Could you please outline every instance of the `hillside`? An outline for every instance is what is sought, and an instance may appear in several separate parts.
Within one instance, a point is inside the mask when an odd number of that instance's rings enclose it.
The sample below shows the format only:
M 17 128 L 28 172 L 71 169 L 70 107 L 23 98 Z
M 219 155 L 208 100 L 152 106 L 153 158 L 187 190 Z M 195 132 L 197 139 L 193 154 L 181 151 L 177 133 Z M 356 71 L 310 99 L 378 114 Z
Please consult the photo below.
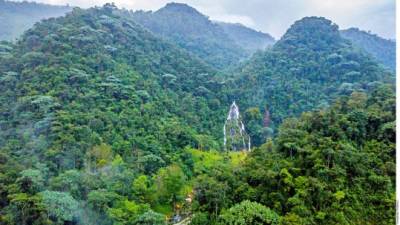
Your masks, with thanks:
M 329 107 L 323 110 L 304 113 L 301 117 L 288 119 L 280 126 L 278 136 L 248 154 L 244 161 L 235 167 L 217 164 L 197 179 L 195 184 L 196 200 L 201 204 L 192 224 L 236 224 L 240 225 L 257 224 L 252 221 L 265 221 L 261 224 L 312 224 L 395 224 L 395 190 L 396 166 L 395 161 L 396 147 L 395 108 L 396 103 L 394 87 L 380 86 L 375 88 L 368 94 L 364 92 L 354 92 L 350 95 L 339 98 Z
M 108 224 L 128 218 L 118 214 L 118 210 L 130 210 L 124 204 L 141 208 L 141 212 L 130 213 L 130 221 L 143 219 L 136 217 L 147 212 L 152 219 L 161 217 L 150 209 L 147 201 L 135 201 L 127 196 L 128 187 L 139 174 L 153 175 L 169 164 L 172 171 L 181 170 L 173 164 L 186 146 L 220 149 L 217 137 L 222 135 L 220 131 L 224 115 L 218 91 L 220 84 L 212 79 L 217 72 L 185 51 L 156 37 L 129 19 L 121 16 L 121 11 L 109 4 L 103 7 L 84 10 L 76 8 L 66 16 L 41 22 L 28 31 L 14 44 L 3 42 L 1 46 L 0 75 L 1 88 L 0 109 L 0 139 L 1 159 L 7 165 L 0 167 L 0 175 L 8 178 L 1 181 L 0 220 L 18 224 L 46 224 L 50 223 L 49 214 L 52 221 L 75 221 L 79 219 L 86 224 Z M 25 174 L 29 177 L 36 175 L 46 180 L 46 184 L 30 185 L 15 189 L 2 188 L 17 182 L 10 173 Z M 168 215 L 172 211 L 170 201 L 172 192 L 168 189 L 150 207 Z M 109 209 L 96 207 L 98 203 L 96 197 L 105 188 L 119 200 L 113 202 Z M 73 179 L 71 185 L 75 186 L 79 176 L 87 176 L 87 180 L 82 183 L 88 191 L 72 191 L 73 187 L 62 182 Z M 29 206 L 30 213 L 23 212 L 25 201 L 31 201 L 35 204 L 56 204 L 63 208 L 38 208 L 34 205 Z M 74 210 L 79 206 L 86 214 L 91 213 L 92 217 L 82 217 Z M 111 182 L 117 182 L 114 187 L 108 186 Z M 13 170 L 7 167 L 14 162 Z M 54 203 L 54 201 L 66 201 L 66 203 Z M 97 180 L 98 184 L 90 183 Z
M 117 15 L 118 10 L 111 5 L 102 8 L 86 10 L 76 9 L 65 17 L 47 20 L 36 25 L 23 36 L 8 53 L 4 53 L 0 68 L 3 94 L 1 100 L 1 117 L 2 123 L 1 146 L 7 146 L 11 152 L 24 156 L 32 154 L 28 164 L 32 165 L 45 157 L 52 170 L 84 167 L 84 154 L 95 145 L 108 144 L 114 152 L 128 157 L 131 153 L 128 149 L 135 149 L 146 158 L 151 156 L 163 165 L 173 152 L 188 145 L 197 146 L 196 135 L 201 133 L 207 140 L 207 135 L 219 133 L 219 127 L 214 125 L 223 118 L 218 97 L 218 82 L 212 81 L 216 72 L 200 61 L 191 58 L 189 54 L 157 38 L 134 23 Z M 18 146 L 8 146 L 10 140 L 22 140 Z M 173 126 L 175 130 L 173 134 L 169 132 Z M 154 168 L 158 167 L 152 162 Z
M 393 71 L 396 69 L 396 42 L 382 38 L 377 35 L 362 31 L 357 28 L 350 28 L 348 29 L 340 31 L 342 36 L 347 39 L 351 40 L 356 46 L 363 49 L 367 52 L 371 54 L 375 59 Z
M 306 17 L 294 23 L 280 40 L 269 50 L 255 55 L 250 61 L 245 63 L 237 72 L 238 80 L 232 81 L 237 88 L 232 90 L 232 98 L 236 98 L 242 107 L 250 107 L 257 106 L 263 115 L 267 109 L 272 121 L 278 124 L 285 118 L 298 115 L 302 112 L 326 107 L 336 98 L 341 95 L 350 93 L 357 90 L 367 91 L 380 82 L 394 83 L 394 75 L 386 71 L 367 55 L 353 47 L 350 42 L 341 37 L 337 26 L 327 19 L 316 17 Z M 252 139 L 258 139 L 254 136 L 262 134 L 260 126 L 258 131 L 254 131 Z M 259 119 L 259 127 L 263 122 Z
M 222 27 L 225 33 L 237 44 L 241 47 L 249 52 L 250 54 L 255 52 L 258 50 L 263 50 L 268 47 L 273 45 L 275 43 L 275 39 L 271 35 L 258 31 L 256 31 L 238 23 L 232 23 L 218 22 L 217 24 Z
M 0 0 L 0 40 L 13 40 L 19 37 L 23 32 L 32 27 L 34 23 L 38 22 L 43 19 L 61 16 L 68 12 L 72 10 L 72 8 L 68 6 L 59 6 L 43 4 L 32 2 L 17 2 L 2 0 Z
M 202 14 L 195 9 L 185 4 L 177 3 L 168 3 L 166 6 L 154 12 L 150 11 L 137 11 L 132 14 L 134 20 L 156 34 L 164 38 L 173 42 L 192 53 L 211 65 L 219 69 L 225 69 L 226 67 L 233 66 L 240 61 L 249 57 L 255 48 L 260 49 L 265 48 L 265 40 L 268 44 L 271 40 L 270 36 L 256 32 L 247 28 L 243 28 L 240 26 L 234 25 L 226 27 L 212 21 L 206 16 Z M 243 48 L 247 40 L 252 39 L 258 40 L 254 45 Z M 246 40 L 236 41 L 245 35 Z

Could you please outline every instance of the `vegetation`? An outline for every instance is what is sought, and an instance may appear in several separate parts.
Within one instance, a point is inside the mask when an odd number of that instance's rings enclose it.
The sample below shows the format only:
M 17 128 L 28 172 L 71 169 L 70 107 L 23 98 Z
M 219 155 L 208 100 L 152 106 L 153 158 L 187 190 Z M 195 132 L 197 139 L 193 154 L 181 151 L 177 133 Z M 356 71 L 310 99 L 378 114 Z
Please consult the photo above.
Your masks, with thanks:
M 253 150 L 239 167 L 209 170 L 208 175 L 198 180 L 195 186 L 199 188 L 197 200 L 201 206 L 200 210 L 211 218 L 222 220 L 224 224 L 273 224 L 279 215 L 280 224 L 395 224 L 395 95 L 393 89 L 387 86 L 377 87 L 370 95 L 360 92 L 353 92 L 350 96 L 340 98 L 330 107 L 324 110 L 304 113 L 299 119 L 287 119 L 282 125 L 276 138 Z M 248 223 L 240 221 L 253 221 L 260 215 L 266 214 L 261 219 L 269 219 L 270 222 L 260 223 L 260 219 Z M 239 205 L 234 205 L 242 201 Z
M 337 26 L 325 18 L 313 17 L 306 17 L 294 23 L 280 40 L 269 50 L 256 54 L 237 71 L 239 78 L 233 82 L 236 87 L 233 98 L 238 99 L 239 105 L 246 108 L 257 106 L 262 116 L 268 114 L 273 123 L 280 124 L 286 118 L 300 115 L 301 112 L 327 107 L 333 100 L 342 95 L 347 95 L 354 91 L 367 91 L 382 82 L 394 83 L 394 74 L 387 71 L 379 66 L 374 60 L 355 48 L 346 40 L 341 37 Z M 261 116 L 257 125 L 262 125 L 263 121 Z M 266 132 L 253 132 L 261 134 Z M 253 133 L 252 139 L 256 138 Z
M 340 36 L 337 26 L 324 18 L 308 17 L 296 22 L 272 48 L 256 54 L 231 75 L 215 69 L 223 65 L 210 65 L 174 41 L 157 37 L 137 23 L 130 13 L 111 4 L 86 10 L 77 8 L 63 17 L 49 19 L 36 24 L 15 42 L 0 42 L 0 224 L 14 224 L 137 225 L 142 224 L 165 225 L 186 219 L 192 224 L 212 225 L 239 224 L 393 224 L 395 220 L 395 108 L 394 75 Z M 232 100 L 237 101 L 253 147 L 251 152 L 223 152 L 223 123 Z M 233 58 L 224 49 L 221 56 L 228 63 Z M 162 10 L 183 10 L 180 5 L 173 4 Z
M 279 220 L 279 216 L 277 214 L 266 207 L 258 203 L 254 203 L 247 200 L 232 207 L 225 212 L 220 215 L 221 224 L 227 224 L 232 225 L 230 224 L 241 225 L 252 224 L 257 225 L 274 224 L 278 224 Z
M 345 38 L 350 40 L 358 47 L 363 49 L 374 57 L 378 61 L 394 72 L 396 68 L 396 42 L 392 40 L 389 40 L 382 38 L 375 34 L 372 34 L 369 32 L 362 31 L 357 28 L 349 28 L 341 31 L 341 35 Z
M 225 69 L 236 64 L 240 61 L 250 56 L 255 50 L 262 49 L 273 42 L 273 38 L 268 35 L 257 32 L 249 28 L 232 24 L 222 24 L 213 22 L 207 17 L 188 5 L 179 3 L 168 3 L 166 6 L 154 12 L 150 11 L 138 11 L 132 14 L 134 20 L 156 34 L 173 42 L 192 53 L 209 64 L 219 69 Z M 253 43 L 248 46 L 248 42 Z

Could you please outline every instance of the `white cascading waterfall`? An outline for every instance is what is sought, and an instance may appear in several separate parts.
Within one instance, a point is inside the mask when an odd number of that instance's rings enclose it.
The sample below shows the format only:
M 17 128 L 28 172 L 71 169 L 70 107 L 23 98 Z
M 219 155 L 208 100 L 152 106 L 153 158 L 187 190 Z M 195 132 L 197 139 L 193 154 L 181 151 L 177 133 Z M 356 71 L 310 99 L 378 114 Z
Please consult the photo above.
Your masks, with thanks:
M 223 128 L 224 136 L 224 146 L 225 150 L 234 151 L 238 151 L 245 150 L 250 151 L 251 147 L 251 141 L 249 135 L 246 133 L 244 124 L 241 120 L 238 106 L 236 105 L 235 101 L 233 101 Z

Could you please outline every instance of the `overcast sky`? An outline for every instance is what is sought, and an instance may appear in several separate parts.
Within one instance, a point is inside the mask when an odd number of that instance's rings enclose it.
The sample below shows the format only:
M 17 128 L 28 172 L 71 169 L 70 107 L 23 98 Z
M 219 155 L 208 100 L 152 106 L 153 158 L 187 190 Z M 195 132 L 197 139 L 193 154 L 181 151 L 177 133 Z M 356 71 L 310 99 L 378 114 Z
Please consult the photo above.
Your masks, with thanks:
M 215 20 L 230 22 L 238 22 L 258 30 L 269 33 L 276 38 L 279 38 L 293 22 L 305 16 L 323 16 L 338 24 L 341 29 L 352 27 L 358 27 L 363 30 L 370 31 L 386 38 L 395 39 L 395 0 L 174 0 L 178 2 L 186 3 L 194 7 L 204 14 Z M 150 10 L 156 10 L 171 1 L 165 0 L 37 0 L 35 1 L 53 4 L 69 4 L 74 6 L 89 7 L 96 5 L 102 5 L 110 1 L 114 2 L 117 6 L 135 10 L 139 9 Z

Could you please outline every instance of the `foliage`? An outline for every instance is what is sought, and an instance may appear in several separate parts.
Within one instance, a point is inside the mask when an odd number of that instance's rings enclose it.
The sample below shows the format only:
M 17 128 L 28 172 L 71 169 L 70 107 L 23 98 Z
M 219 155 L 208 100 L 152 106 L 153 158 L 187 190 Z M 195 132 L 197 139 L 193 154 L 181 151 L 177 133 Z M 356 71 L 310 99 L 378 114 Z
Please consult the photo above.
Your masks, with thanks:
M 387 86 L 381 86 L 374 90 L 368 97 L 363 93 L 355 92 L 351 96 L 341 98 L 329 108 L 325 110 L 305 113 L 298 119 L 290 119 L 285 121 L 280 128 L 278 135 L 273 143 L 268 143 L 255 150 L 250 154 L 241 170 L 235 173 L 237 177 L 241 177 L 237 190 L 227 193 L 235 193 L 230 198 L 243 200 L 247 198 L 265 205 L 283 216 L 282 220 L 284 224 L 371 224 L 382 223 L 389 224 L 394 223 L 394 208 L 395 200 L 394 196 L 395 172 L 394 167 L 395 145 L 394 130 L 390 128 L 390 132 L 386 133 L 385 128 L 395 120 L 395 95 L 393 89 Z
M 163 215 L 150 210 L 141 215 L 134 223 L 134 224 L 141 225 L 166 225 L 165 219 Z
M 185 175 L 182 170 L 178 165 L 172 165 L 165 168 L 160 169 L 155 176 L 155 182 L 158 198 L 163 202 L 170 203 L 173 205 L 184 197 L 182 192 L 184 184 L 186 179 Z
M 144 204 L 138 204 L 132 201 L 126 199 L 121 201 L 117 202 L 116 206 L 107 210 L 108 214 L 110 218 L 114 221 L 115 221 L 115 224 L 122 224 L 120 225 L 129 224 L 133 224 L 138 220 L 140 215 L 145 213 L 149 209 L 148 205 Z
M 339 96 L 348 95 L 354 91 L 368 91 L 378 82 L 383 83 L 387 82 L 393 83 L 394 75 L 383 68 L 366 54 L 356 48 L 347 40 L 341 37 L 338 26 L 325 18 L 315 17 L 306 17 L 294 23 L 277 43 L 269 50 L 255 54 L 252 59 L 242 65 L 237 72 L 238 79 L 232 81 L 236 87 L 233 92 L 233 98 L 238 99 L 238 104 L 243 108 L 258 107 L 262 115 L 266 115 L 268 109 L 268 115 L 273 123 L 267 126 L 260 119 L 256 124 L 254 120 L 248 122 L 252 124 L 251 138 L 259 142 L 264 142 L 270 132 L 262 128 L 276 128 L 285 118 L 299 116 L 302 112 L 325 108 Z
M 179 46 L 191 52 L 195 55 L 209 64 L 219 69 L 223 69 L 238 62 L 242 59 L 247 57 L 248 55 L 241 47 L 224 32 L 223 28 L 209 20 L 209 18 L 199 12 L 195 9 L 185 4 L 175 3 L 168 3 L 166 6 L 154 12 L 138 11 L 132 14 L 135 21 L 152 31 L 154 33 L 175 43 Z
M 369 32 L 362 31 L 357 28 L 350 28 L 345 30 L 341 30 L 341 35 L 345 38 L 350 40 L 357 46 L 368 52 L 370 54 L 378 61 L 385 65 L 388 68 L 395 71 L 396 67 L 396 42 L 391 40 L 384 39 L 375 34 L 372 34 Z
M 224 58 L 216 64 L 237 61 L 236 55 L 226 49 L 205 49 L 210 46 L 232 43 L 209 43 L 210 33 L 205 33 L 205 42 L 190 53 L 187 49 L 156 36 L 135 22 L 134 15 L 144 14 L 150 17 L 160 13 L 171 13 L 197 15 L 198 22 L 204 21 L 206 31 L 211 22 L 190 8 L 175 3 L 155 13 L 133 13 L 117 9 L 113 4 L 87 9 L 75 9 L 64 17 L 49 19 L 36 24 L 14 43 L 0 41 L 0 224 L 100 224 L 164 224 L 183 217 L 195 224 L 277 223 L 278 217 L 282 224 L 394 224 L 395 208 L 395 98 L 392 74 L 340 36 L 337 26 L 323 18 L 310 17 L 297 21 L 271 49 L 258 53 L 231 76 L 216 70 L 194 55 L 195 51 Z M 223 152 L 223 124 L 228 107 L 233 100 L 239 101 L 244 122 L 253 144 L 252 152 Z M 189 26 L 188 37 L 195 38 L 201 27 Z M 186 26 L 177 23 L 177 30 Z
M 57 222 L 62 224 L 66 221 L 73 221 L 74 217 L 77 215 L 77 211 L 79 206 L 78 202 L 67 193 L 51 191 L 45 191 L 40 193 L 44 205 L 51 219 Z
M 271 225 L 275 224 L 276 225 L 279 223 L 279 216 L 274 212 L 268 208 L 258 203 L 253 202 L 249 201 L 244 201 L 238 204 L 237 204 L 230 208 L 225 212 L 220 215 L 220 220 L 219 224 L 236 225 L 267 225 L 267 224 Z
M 44 178 L 40 170 L 28 169 L 23 171 L 19 174 L 22 175 L 17 180 L 17 182 L 23 191 L 29 193 L 33 194 L 40 191 L 44 188 Z
M 195 147 L 199 141 L 199 135 L 203 135 L 214 147 L 221 135 L 214 123 L 222 124 L 222 113 L 214 106 L 222 94 L 209 92 L 205 97 L 194 89 L 199 86 L 209 90 L 215 90 L 219 85 L 213 78 L 215 71 L 180 49 L 157 38 L 127 18 L 119 16 L 120 12 L 110 4 L 102 8 L 95 8 L 87 10 L 76 9 L 65 17 L 48 20 L 38 24 L 24 35 L 12 51 L 15 62 L 7 65 L 1 73 L 12 74 L 17 79 L 13 85 L 2 85 L 1 89 L 6 93 L 14 92 L 14 95 L 4 95 L 1 99 L 1 118 L 3 131 L 0 135 L 0 143 L 19 155 L 26 155 L 25 162 L 27 166 L 32 165 L 37 161 L 44 160 L 52 173 L 67 170 L 88 167 L 93 172 L 106 169 L 114 156 L 118 154 L 142 172 L 152 174 L 169 162 L 169 154 L 181 150 L 187 146 Z M 161 75 L 172 74 L 175 85 L 164 84 Z

